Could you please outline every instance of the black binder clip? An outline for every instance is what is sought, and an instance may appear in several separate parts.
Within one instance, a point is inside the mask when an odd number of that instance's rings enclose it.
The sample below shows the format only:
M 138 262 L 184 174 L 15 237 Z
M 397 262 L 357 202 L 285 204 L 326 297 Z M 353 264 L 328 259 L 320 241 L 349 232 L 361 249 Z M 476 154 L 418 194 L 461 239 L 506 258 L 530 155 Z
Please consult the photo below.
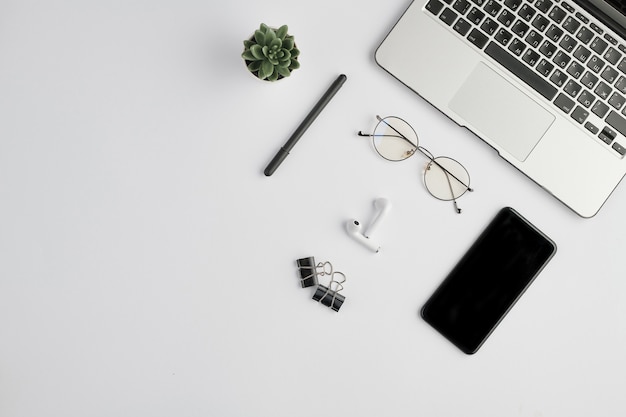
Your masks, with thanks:
M 296 262 L 299 269 L 299 274 L 302 288 L 312 287 L 318 285 L 318 275 L 321 276 L 332 274 L 332 265 L 328 262 L 321 262 L 316 265 L 314 257 L 300 258 Z
M 301 258 L 296 261 L 299 271 L 300 280 L 302 288 L 315 287 L 315 292 L 312 299 L 336 311 L 340 309 L 345 300 L 345 296 L 338 293 L 344 288 L 342 284 L 347 280 L 343 273 L 333 271 L 333 266 L 329 261 L 316 263 L 314 257 Z M 319 277 L 330 276 L 330 281 L 327 286 L 319 283 Z
M 329 287 L 319 284 L 312 298 L 324 305 L 338 312 L 345 300 L 345 296 L 338 293 L 343 289 L 342 283 L 344 283 L 346 279 L 345 275 L 340 272 L 333 272 L 331 275 L 331 280 L 328 286 Z M 339 275 L 342 279 L 339 281 L 335 279 L 335 275 Z

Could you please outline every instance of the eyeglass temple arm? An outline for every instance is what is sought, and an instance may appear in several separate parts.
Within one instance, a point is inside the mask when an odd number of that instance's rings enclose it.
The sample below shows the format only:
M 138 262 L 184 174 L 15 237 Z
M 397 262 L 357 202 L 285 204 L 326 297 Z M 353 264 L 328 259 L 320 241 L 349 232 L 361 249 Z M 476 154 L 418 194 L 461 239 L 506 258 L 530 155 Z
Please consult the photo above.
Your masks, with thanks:
M 392 135 L 372 134 L 365 134 L 361 131 L 360 131 L 356 133 L 358 134 L 356 135 L 363 137 L 388 137 L 399 138 L 404 140 L 410 144 L 412 146 L 417 146 L 407 138 L 401 134 L 397 135 Z
M 405 136 L 392 126 L 388 123 L 382 118 L 378 115 L 376 117 L 379 122 L 383 122 L 384 123 L 390 128 L 397 133 L 397 137 L 396 135 L 381 135 L 369 134 L 365 134 L 360 131 L 357 133 L 359 136 L 366 137 L 391 137 L 400 138 L 404 140 L 414 147 L 418 147 L 418 145 L 412 142 Z
M 456 211 L 459 215 L 462 211 L 461 208 L 459 208 L 456 198 L 454 196 L 454 192 L 451 183 L 449 175 L 446 175 L 446 177 L 451 195 L 452 197 L 453 204 Z M 466 186 L 466 187 L 470 192 L 471 190 L 470 188 Z

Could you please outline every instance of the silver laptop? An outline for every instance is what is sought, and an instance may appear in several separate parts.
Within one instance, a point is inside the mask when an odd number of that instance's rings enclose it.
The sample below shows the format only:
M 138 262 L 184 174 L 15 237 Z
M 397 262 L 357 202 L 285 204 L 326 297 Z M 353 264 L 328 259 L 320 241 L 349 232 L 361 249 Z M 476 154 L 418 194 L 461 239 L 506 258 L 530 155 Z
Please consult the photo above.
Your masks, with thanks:
M 466 127 L 495 149 L 501 156 L 582 217 L 591 217 L 596 214 L 626 173 L 626 3 L 614 1 L 587 0 L 414 0 L 376 51 L 376 60 L 381 67 L 459 124 Z

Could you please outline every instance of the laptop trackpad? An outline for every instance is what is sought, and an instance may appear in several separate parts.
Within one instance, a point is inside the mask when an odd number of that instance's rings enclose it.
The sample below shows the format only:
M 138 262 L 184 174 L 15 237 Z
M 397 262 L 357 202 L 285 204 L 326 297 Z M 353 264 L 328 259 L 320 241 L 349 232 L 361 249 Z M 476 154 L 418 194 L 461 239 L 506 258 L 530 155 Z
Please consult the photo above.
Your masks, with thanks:
M 452 110 L 467 121 L 468 127 L 473 127 L 485 135 L 484 139 L 494 142 L 520 161 L 524 161 L 554 120 L 554 116 L 521 91 L 492 70 L 483 63 L 479 63 L 451 101 L 449 105 Z

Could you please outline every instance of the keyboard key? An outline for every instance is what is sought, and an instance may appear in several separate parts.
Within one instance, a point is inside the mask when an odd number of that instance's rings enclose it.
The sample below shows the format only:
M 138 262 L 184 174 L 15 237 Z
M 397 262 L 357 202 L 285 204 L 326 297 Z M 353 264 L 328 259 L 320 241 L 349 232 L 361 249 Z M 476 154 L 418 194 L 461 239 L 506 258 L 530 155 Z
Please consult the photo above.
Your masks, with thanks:
M 604 37 L 605 41 L 606 40 L 610 43 L 614 45 L 617 45 L 618 41 L 614 38 L 608 34 L 605 34 Z
M 562 9 L 558 6 L 554 6 L 554 7 L 550 12 L 548 16 L 551 19 L 558 24 L 560 24 L 567 15 L 567 13 Z
M 619 154 L 623 157 L 626 153 L 626 148 L 619 143 L 617 142 L 616 142 L 612 145 L 612 149 L 613 149 Z
M 564 94 L 560 93 L 558 97 L 555 99 L 554 104 L 565 113 L 569 113 L 573 108 L 575 104 L 575 101 L 568 97 Z
M 495 21 L 488 17 L 487 17 L 481 26 L 481 30 L 485 32 L 488 35 L 493 35 L 498 28 L 499 26 Z
M 589 68 L 596 73 L 599 73 L 605 65 L 605 62 L 601 60 L 598 56 L 594 55 L 589 61 L 587 65 L 588 69 Z
M 440 15 L 439 14 L 439 19 L 446 24 L 446 25 L 451 26 L 453 22 L 457 19 L 458 15 L 456 12 L 451 9 L 447 8 L 446 7 Z
M 574 13 L 575 11 L 575 9 L 567 3 L 565 2 L 563 2 L 561 6 L 567 11 L 570 13 Z
M 559 44 L 560 47 L 564 49 L 568 53 L 574 50 L 578 43 L 575 38 L 574 38 L 569 35 L 565 35 Z
M 505 9 L 500 13 L 500 14 L 497 19 L 500 23 L 507 27 L 509 27 L 515 19 L 515 17 L 512 13 Z
M 614 138 L 605 134 L 604 129 L 598 136 L 602 141 L 608 145 L 611 145 L 612 141 L 613 143 Z
M 504 46 L 508 44 L 512 37 L 511 33 L 506 30 L 502 28 L 502 29 L 498 30 L 495 36 L 495 39 Z
M 587 90 L 583 90 L 581 94 L 580 94 L 578 98 L 578 102 L 586 108 L 588 108 L 595 102 L 596 98 L 592 93 Z
M 595 135 L 599 133 L 599 128 L 590 122 L 586 122 L 588 123 L 585 123 L 584 127 L 588 130 L 593 134 Z
M 467 37 L 468 40 L 473 44 L 480 49 L 482 49 L 486 44 L 488 40 L 488 37 L 478 29 L 474 28 Z
M 558 87 L 560 87 L 564 85 L 568 78 L 566 74 L 560 70 L 558 69 L 553 72 L 553 73 L 550 77 L 550 81 Z
M 547 27 L 550 23 L 549 20 L 542 15 L 536 15 L 538 16 L 534 19 L 532 23 L 531 23 L 533 27 L 537 28 L 540 32 L 543 32 Z
M 618 110 L 621 110 L 626 102 L 626 100 L 624 97 L 617 93 L 613 93 L 613 94 L 609 99 L 608 103 L 613 107 Z
M 611 84 L 616 80 L 619 75 L 618 71 L 616 69 L 607 66 L 604 70 L 601 75 L 601 77 L 605 80 L 610 84 Z
M 458 21 L 454 24 L 453 28 L 456 32 L 463 36 L 464 36 L 468 33 L 471 28 L 471 24 L 462 18 L 461 18 L 457 20 Z
M 488 0 L 485 4 L 483 10 L 487 13 L 493 17 L 497 16 L 497 15 L 502 8 L 502 5 L 497 2 L 498 1 L 492 0 Z
M 581 124 L 584 123 L 588 116 L 589 116 L 589 112 L 583 108 L 579 106 L 577 106 L 572 113 L 571 116 L 574 120 Z
M 536 13 L 536 10 L 532 8 L 529 4 L 524 4 L 519 10 L 517 14 L 523 19 L 528 22 L 533 18 Z
M 600 133 L 598 136 L 602 141 L 608 145 L 610 145 L 613 141 L 617 135 L 613 130 L 608 127 L 605 127 Z
M 619 154 L 623 156 L 626 152 L 626 148 L 625 148 L 621 145 L 619 143 L 615 142 L 611 148 L 613 148 Z
M 552 23 L 546 32 L 546 36 L 552 40 L 554 42 L 558 42 L 561 37 L 564 33 L 564 31 L 557 26 L 553 24 Z
M 590 20 L 579 12 L 576 12 L 575 14 L 576 18 L 580 20 L 581 22 L 585 24 L 589 24 Z
M 577 32 L 576 36 L 582 43 L 587 44 L 591 41 L 595 35 L 594 34 L 591 30 L 585 27 L 582 27 L 578 33 Z
M 550 63 L 546 60 L 542 58 L 536 68 L 539 73 L 546 77 L 547 77 L 554 68 L 554 65 Z
M 581 81 L 581 83 L 585 86 L 590 89 L 594 88 L 595 85 L 598 81 L 598 77 L 588 71 L 586 71 Z
M 575 61 L 573 61 L 569 66 L 567 70 L 568 74 L 577 79 L 583 74 L 584 70 L 584 66 Z
M 598 95 L 601 99 L 606 100 L 608 99 L 612 92 L 612 90 L 610 86 L 603 82 L 600 82 L 594 91 L 594 93 Z
M 591 53 L 588 49 L 581 45 L 575 50 L 573 54 L 580 62 L 585 63 L 589 57 Z
M 504 5 L 510 9 L 514 11 L 518 8 L 521 3 L 522 5 L 522 0 L 504 0 Z
M 443 3 L 437 0 L 429 0 L 425 7 L 428 11 L 435 15 L 439 14 L 439 12 L 443 9 L 444 5 Z
M 605 59 L 613 65 L 616 65 L 619 60 L 621 59 L 622 55 L 619 51 L 612 47 L 610 47 L 607 51 L 604 56 L 604 60 Z
M 620 133 L 626 137 L 626 119 L 625 119 L 615 111 L 611 111 L 605 120 L 609 125 L 615 129 Z
M 458 0 L 453 4 L 453 9 L 460 13 L 462 15 L 464 15 L 471 6 L 471 4 L 466 0 Z
M 515 38 L 509 43 L 508 50 L 511 52 L 515 55 L 520 56 L 527 46 L 520 40 L 521 39 Z
M 529 66 L 534 67 L 540 58 L 540 55 L 532 49 L 528 49 L 524 54 L 522 58 L 524 62 L 526 62 Z
M 574 34 L 578 29 L 581 25 L 581 23 L 577 20 L 572 17 L 573 16 L 568 16 L 563 22 L 562 26 L 565 30 L 571 34 Z
M 505 0 L 504 3 L 507 7 L 514 11 L 521 5 L 522 1 L 523 0 Z
M 467 19 L 475 25 L 479 25 L 485 15 L 483 12 L 475 7 L 473 7 L 469 13 L 468 12 Z
M 577 83 L 572 80 L 569 80 L 566 84 L 564 88 L 564 91 L 572 97 L 576 97 L 580 91 L 581 90 L 581 86 Z
M 545 40 L 539 49 L 540 54 L 541 53 L 548 58 L 551 58 L 556 51 L 557 47 L 549 41 Z
M 531 31 L 525 39 L 526 41 L 530 46 L 537 49 L 543 40 L 543 36 L 534 30 L 531 30 Z
M 529 29 L 529 26 L 521 20 L 517 20 L 511 29 L 512 32 L 521 38 L 525 36 L 525 35 Z
M 604 31 L 603 29 L 602 29 L 598 26 L 592 22 L 591 24 L 590 22 L 590 28 L 595 32 L 600 35 L 602 35 Z
M 487 54 L 506 68 L 513 73 L 524 82 L 548 100 L 552 100 L 557 93 L 557 89 L 546 80 L 543 79 L 530 69 L 518 61 L 518 59 L 509 53 L 494 42 L 490 42 L 485 50 Z
M 612 146 L 612 148 L 616 151 L 622 156 L 624 156 L 626 153 L 626 148 L 620 145 L 619 143 L 615 142 Z
M 551 0 L 538 0 L 535 4 L 536 8 L 543 13 L 548 13 L 553 4 Z
M 592 41 L 590 45 L 590 49 L 595 52 L 599 55 L 602 55 L 608 46 L 608 43 L 599 37 L 595 37 L 593 41 Z
M 605 118 L 604 117 L 609 110 L 609 106 L 606 104 L 600 101 L 596 101 L 591 110 L 596 115 L 601 118 Z
M 618 68 L 621 72 L 626 73 L 626 58 L 625 58 L 621 60 L 618 66 Z
M 620 76 L 615 84 L 615 88 L 618 89 L 621 93 L 626 94 L 626 77 L 622 76 Z
M 554 56 L 553 61 L 556 65 L 562 68 L 565 68 L 570 61 L 571 57 L 563 52 L 564 51 L 557 51 L 557 52 Z

